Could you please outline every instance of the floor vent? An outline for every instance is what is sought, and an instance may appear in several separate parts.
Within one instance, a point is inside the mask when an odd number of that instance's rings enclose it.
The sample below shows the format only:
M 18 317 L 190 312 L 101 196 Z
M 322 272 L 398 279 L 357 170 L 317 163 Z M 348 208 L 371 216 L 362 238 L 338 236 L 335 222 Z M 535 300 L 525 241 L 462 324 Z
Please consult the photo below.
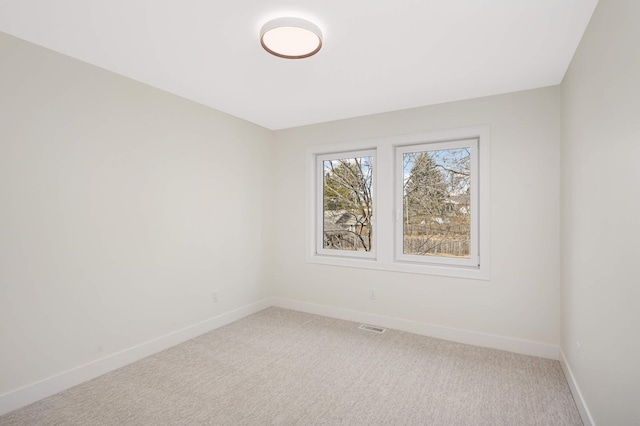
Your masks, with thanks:
M 386 330 L 386 328 L 379 327 L 377 326 L 363 324 L 358 327 L 361 329 L 378 333 L 384 333 Z

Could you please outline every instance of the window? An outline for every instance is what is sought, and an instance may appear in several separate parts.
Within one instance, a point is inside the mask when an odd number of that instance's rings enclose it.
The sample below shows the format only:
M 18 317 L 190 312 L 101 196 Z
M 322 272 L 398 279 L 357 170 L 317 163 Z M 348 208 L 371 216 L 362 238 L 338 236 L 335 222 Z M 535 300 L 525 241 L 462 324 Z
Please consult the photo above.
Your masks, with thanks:
M 315 147 L 308 149 L 308 243 L 307 261 L 333 265 L 482 279 L 489 279 L 489 148 L 488 127 L 469 128 Z
M 397 260 L 467 266 L 478 266 L 477 233 L 477 139 L 404 146 L 396 148 L 397 195 L 396 210 L 402 213 L 401 220 L 397 221 L 396 236 Z
M 349 152 L 317 156 L 317 165 L 316 169 L 319 174 L 316 181 L 316 192 L 318 196 L 317 208 L 317 252 L 321 254 L 338 256 L 345 255 L 357 257 L 372 258 L 375 254 L 373 217 L 374 211 L 374 165 L 375 151 Z

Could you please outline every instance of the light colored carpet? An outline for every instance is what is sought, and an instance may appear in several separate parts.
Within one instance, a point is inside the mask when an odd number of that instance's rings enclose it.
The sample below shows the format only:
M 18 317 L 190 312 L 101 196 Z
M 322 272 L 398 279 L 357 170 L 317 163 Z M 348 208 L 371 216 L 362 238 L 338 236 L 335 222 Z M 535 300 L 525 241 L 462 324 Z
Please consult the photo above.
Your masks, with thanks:
M 559 364 L 555 361 L 455 343 L 392 330 L 379 334 L 357 329 L 360 324 L 276 308 L 270 308 L 251 316 L 1 417 L 0 425 L 432 425 L 509 425 L 582 425 L 580 418 Z

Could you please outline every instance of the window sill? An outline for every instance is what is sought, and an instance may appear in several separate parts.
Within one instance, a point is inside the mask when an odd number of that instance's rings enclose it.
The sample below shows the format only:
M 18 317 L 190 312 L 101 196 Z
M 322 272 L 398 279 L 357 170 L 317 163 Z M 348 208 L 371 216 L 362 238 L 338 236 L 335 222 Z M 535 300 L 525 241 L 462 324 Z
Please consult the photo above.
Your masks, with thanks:
M 321 255 L 308 255 L 306 259 L 307 263 L 319 264 L 332 266 L 380 270 L 385 271 L 439 276 L 481 280 L 490 280 L 489 272 L 487 267 L 472 267 L 440 265 L 422 263 L 402 262 L 398 261 L 394 262 L 383 262 L 377 259 L 363 259 Z

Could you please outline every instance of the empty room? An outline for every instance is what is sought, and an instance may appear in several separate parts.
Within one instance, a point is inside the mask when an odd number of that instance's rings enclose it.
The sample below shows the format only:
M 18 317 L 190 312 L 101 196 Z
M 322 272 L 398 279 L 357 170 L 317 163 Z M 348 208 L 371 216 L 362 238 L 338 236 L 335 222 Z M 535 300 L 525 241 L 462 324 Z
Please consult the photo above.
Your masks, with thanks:
M 0 0 L 0 425 L 552 425 L 640 426 L 640 279 L 632 267 L 640 257 L 640 0 L 578 0 L 284 1 Z

